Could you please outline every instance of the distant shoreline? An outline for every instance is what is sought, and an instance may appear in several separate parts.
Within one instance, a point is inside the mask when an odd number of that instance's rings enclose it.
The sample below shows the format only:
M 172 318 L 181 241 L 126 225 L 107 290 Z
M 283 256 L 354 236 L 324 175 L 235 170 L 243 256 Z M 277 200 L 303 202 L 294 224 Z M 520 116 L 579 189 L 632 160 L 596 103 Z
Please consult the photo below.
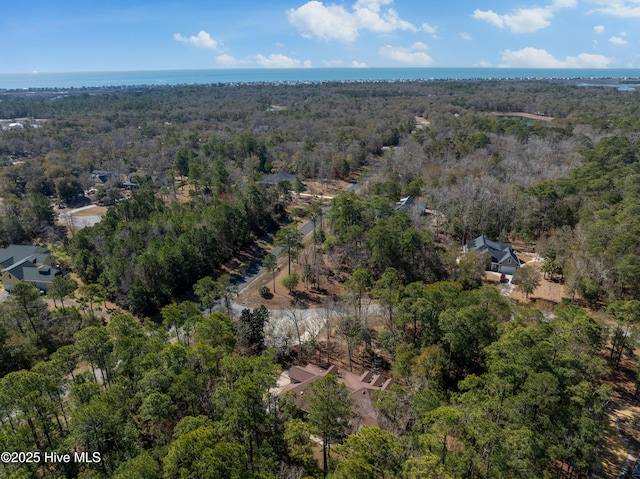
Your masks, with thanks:
M 640 85 L 640 69 L 537 69 L 517 68 L 511 69 L 489 68 L 300 68 L 296 69 L 234 69 L 147 71 L 44 73 L 22 73 L 0 74 L 0 92 L 25 91 L 90 90 L 101 88 L 120 89 L 200 85 L 221 86 L 264 85 L 269 86 L 338 83 L 373 83 L 455 81 L 530 81 L 581 82 L 587 84 L 607 82 L 612 86 L 623 83 L 629 86 Z
M 515 78 L 504 77 L 506 78 L 467 78 L 421 79 L 355 80 L 280 81 L 265 82 L 263 81 L 243 82 L 192 83 L 176 84 L 146 84 L 90 86 L 52 87 L 31 87 L 7 89 L 0 87 L 0 94 L 60 94 L 102 92 L 122 90 L 161 89 L 167 89 L 191 86 L 198 87 L 216 87 L 271 86 L 291 86 L 333 84 L 370 84 L 419 83 L 456 82 L 549 82 L 566 84 L 581 87 L 592 87 L 615 88 L 621 91 L 635 91 L 636 88 L 640 88 L 640 83 L 632 82 L 617 77 L 587 78 L 578 77 L 574 78 L 555 77 Z

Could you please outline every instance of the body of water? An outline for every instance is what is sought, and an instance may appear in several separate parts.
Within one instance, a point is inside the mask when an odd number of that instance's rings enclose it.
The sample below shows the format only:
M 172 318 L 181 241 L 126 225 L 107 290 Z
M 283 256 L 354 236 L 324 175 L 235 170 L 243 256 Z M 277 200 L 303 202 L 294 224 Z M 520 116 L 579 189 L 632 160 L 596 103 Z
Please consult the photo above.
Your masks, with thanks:
M 640 79 L 640 70 L 630 69 L 510 69 L 488 68 L 299 68 L 297 69 L 227 69 L 192 70 L 138 71 L 51 73 L 0 74 L 0 90 L 86 88 L 130 86 L 212 84 L 300 82 L 355 81 L 402 81 L 440 79 L 438 80 L 486 79 Z

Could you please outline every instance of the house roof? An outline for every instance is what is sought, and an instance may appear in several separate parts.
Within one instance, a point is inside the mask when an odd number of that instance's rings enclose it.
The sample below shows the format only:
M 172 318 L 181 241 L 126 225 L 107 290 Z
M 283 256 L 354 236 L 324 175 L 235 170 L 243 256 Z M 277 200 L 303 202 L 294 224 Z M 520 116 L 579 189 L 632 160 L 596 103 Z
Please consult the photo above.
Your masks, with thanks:
M 0 274 L 9 273 L 18 280 L 33 283 L 45 283 L 52 282 L 55 276 L 64 272 L 47 264 L 52 253 L 43 245 L 11 245 L 6 248 L 0 248 L 0 264 L 2 267 Z
M 122 183 L 126 186 L 138 186 L 138 181 L 135 177 L 147 177 L 150 179 L 151 183 L 157 186 L 168 186 L 168 181 L 162 176 L 151 175 L 143 172 L 134 172 L 126 175 L 126 180 Z
M 102 183 L 102 184 L 107 183 L 108 180 L 112 178 L 117 178 L 117 176 L 115 172 L 104 170 L 93 170 L 91 173 L 91 177 L 96 181 Z
M 396 203 L 395 207 L 395 211 L 400 211 L 409 212 L 414 209 L 423 214 L 426 209 L 426 202 L 418 200 L 415 200 L 413 197 L 409 196 L 408 197 L 402 198 Z
M 56 275 L 62 274 L 62 271 L 52 267 L 48 266 L 42 266 L 35 268 L 24 268 L 23 271 L 24 276 L 23 281 L 33 283 L 46 283 L 53 282 Z
M 31 269 L 36 267 L 32 261 L 33 256 L 30 256 L 10 265 L 2 270 L 2 273 L 8 272 L 20 280 L 24 280 L 24 271 L 27 269 Z
M 516 265 L 520 266 L 521 262 L 513 252 L 511 243 L 503 243 L 490 240 L 484 235 L 467 242 L 464 248 L 464 252 L 476 252 L 482 254 L 491 254 L 491 261 L 494 263 L 502 264 L 510 258 L 514 260 Z
M 334 364 L 326 369 L 314 364 L 308 364 L 304 366 L 293 366 L 289 371 L 291 383 L 282 390 L 281 395 L 291 391 L 295 394 L 295 402 L 302 410 L 307 410 L 307 402 L 310 386 L 314 381 L 328 374 L 336 375 L 339 383 L 344 384 L 349 392 L 349 397 L 353 399 L 354 405 L 354 412 L 360 424 L 380 426 L 379 415 L 374 405 L 375 400 L 371 396 L 372 391 L 389 389 L 393 383 L 393 379 L 368 371 L 360 375 L 347 371 L 341 371 Z
M 0 248 L 0 264 L 6 267 L 32 255 L 37 255 L 37 259 L 44 260 L 50 253 L 45 245 L 11 245 L 5 248 Z M 4 264 L 11 260 L 9 264 Z M 41 263 L 45 261 L 40 261 Z

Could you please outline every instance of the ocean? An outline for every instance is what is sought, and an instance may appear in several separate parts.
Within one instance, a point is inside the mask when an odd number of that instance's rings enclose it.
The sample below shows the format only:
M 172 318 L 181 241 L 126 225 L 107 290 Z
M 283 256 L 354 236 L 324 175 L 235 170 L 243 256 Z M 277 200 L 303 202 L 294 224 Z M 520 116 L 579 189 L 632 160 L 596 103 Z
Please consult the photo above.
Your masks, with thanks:
M 296 69 L 220 69 L 198 70 L 132 71 L 98 72 L 46 73 L 22 73 L 0 74 L 0 90 L 86 88 L 132 86 L 218 84 L 275 83 L 321 82 L 338 81 L 346 82 L 435 80 L 486 79 L 597 79 L 636 80 L 640 78 L 640 70 L 634 69 L 533 69 L 467 68 L 298 68 Z

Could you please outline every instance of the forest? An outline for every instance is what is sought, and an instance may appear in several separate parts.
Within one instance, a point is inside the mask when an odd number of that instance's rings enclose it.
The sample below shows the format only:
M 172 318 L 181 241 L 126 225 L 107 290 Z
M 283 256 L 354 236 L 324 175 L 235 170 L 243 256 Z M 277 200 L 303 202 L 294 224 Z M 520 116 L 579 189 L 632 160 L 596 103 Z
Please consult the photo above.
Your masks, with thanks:
M 0 450 L 39 453 L 30 460 L 17 454 L 0 467 L 0 477 L 91 478 L 457 478 L 612 477 L 604 458 L 616 433 L 608 426 L 620 395 L 615 382 L 622 379 L 636 389 L 628 403 L 635 403 L 640 378 L 637 325 L 640 319 L 639 164 L 640 96 L 602 87 L 578 87 L 566 81 L 471 80 L 277 85 L 212 85 L 56 91 L 0 91 L 0 117 L 23 125 L 0 130 L 1 245 L 46 243 L 69 275 L 57 278 L 45 296 L 26 283 L 16 285 L 0 306 Z M 291 299 L 291 309 L 310 290 L 322 295 L 334 310 L 314 337 L 287 341 L 272 335 L 275 312 L 266 307 L 235 307 L 236 282 L 244 273 L 228 266 L 259 244 L 281 247 L 280 267 L 268 248 L 257 255 L 274 280 L 260 292 L 267 297 L 276 291 L 276 268 L 288 271 L 280 287 Z M 371 393 L 379 426 L 363 425 L 347 388 L 330 374 L 311 384 L 307 406 L 275 393 L 280 374 L 293 364 L 337 362 L 353 372 L 380 371 L 395 381 L 391 388 Z M 463 243 L 481 235 L 500 241 L 514 241 L 543 260 L 537 270 L 526 264 L 513 276 L 522 299 L 514 299 L 486 280 L 484 259 L 472 254 L 461 255 Z M 57 213 L 94 202 L 108 205 L 99 224 L 71 231 Z M 562 286 L 562 299 L 555 304 L 529 298 L 546 276 Z M 303 186 L 355 185 L 330 199 L 308 198 L 301 209 Z M 425 202 L 428 215 L 398 209 L 397 201 L 410 196 Z M 295 174 L 295 181 L 269 186 L 263 180 L 277 171 Z M 45 453 L 71 454 L 73 461 L 44 460 Z M 296 228 L 309 220 L 314 230 L 307 241 Z M 113 174 L 99 185 L 94 177 L 97 170 Z

